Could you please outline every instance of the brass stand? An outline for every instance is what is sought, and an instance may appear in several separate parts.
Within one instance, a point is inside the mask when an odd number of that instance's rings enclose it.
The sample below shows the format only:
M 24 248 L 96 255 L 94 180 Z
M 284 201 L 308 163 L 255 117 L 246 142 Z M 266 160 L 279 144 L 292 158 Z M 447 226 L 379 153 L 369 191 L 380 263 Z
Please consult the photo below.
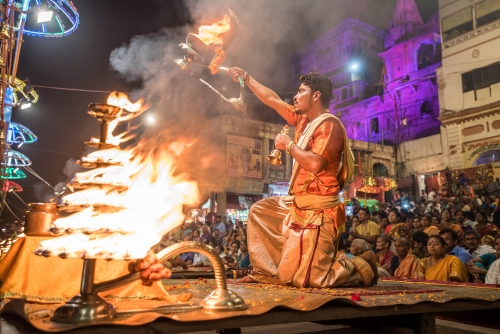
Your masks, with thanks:
M 94 290 L 94 276 L 96 259 L 86 259 L 84 260 L 80 294 L 71 299 L 63 305 L 57 308 L 51 321 L 70 324 L 93 323 L 104 320 L 110 320 L 114 318 L 116 314 L 113 304 L 107 303 L 105 299 L 96 294 Z

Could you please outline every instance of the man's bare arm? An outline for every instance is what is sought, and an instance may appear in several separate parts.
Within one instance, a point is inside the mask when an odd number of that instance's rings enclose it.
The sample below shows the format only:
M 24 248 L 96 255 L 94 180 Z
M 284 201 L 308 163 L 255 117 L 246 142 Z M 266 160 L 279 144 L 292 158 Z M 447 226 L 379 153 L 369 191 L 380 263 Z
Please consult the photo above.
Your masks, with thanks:
M 296 145 L 292 145 L 290 150 L 291 154 L 296 161 L 302 168 L 311 173 L 316 174 L 322 172 L 328 163 L 328 160 L 321 156 L 312 152 L 306 151 L 301 149 Z M 278 145 L 275 146 L 279 149 Z
M 290 122 L 286 111 L 287 109 L 287 103 L 282 100 L 274 91 L 265 86 L 261 84 L 246 72 L 240 68 L 234 67 L 228 69 L 228 74 L 234 81 L 238 82 L 238 75 L 244 79 L 247 86 L 257 97 L 262 102 L 279 113 L 287 122 Z

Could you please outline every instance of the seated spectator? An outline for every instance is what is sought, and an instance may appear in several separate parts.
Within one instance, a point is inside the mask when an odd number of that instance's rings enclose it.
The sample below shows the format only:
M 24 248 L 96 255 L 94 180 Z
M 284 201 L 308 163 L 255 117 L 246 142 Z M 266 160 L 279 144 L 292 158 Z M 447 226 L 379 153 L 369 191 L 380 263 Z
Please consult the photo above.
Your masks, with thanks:
M 462 212 L 465 218 L 464 219 L 463 226 L 467 226 L 470 229 L 474 229 L 477 224 L 477 222 L 475 222 L 475 215 L 474 213 L 469 211 L 465 212 L 464 212 L 460 210 L 459 212 Z
M 212 266 L 212 265 L 210 261 L 204 254 L 199 253 L 195 253 L 193 260 L 193 265 L 196 266 Z
M 223 258 L 227 256 L 226 255 L 224 251 L 223 250 L 222 246 L 218 245 L 217 244 L 214 248 L 215 252 L 219 255 L 219 257 Z
M 380 233 L 378 225 L 374 222 L 370 220 L 370 213 L 368 209 L 363 207 L 359 209 L 358 215 L 360 223 L 356 228 L 352 230 L 351 235 L 356 239 L 362 239 L 366 241 L 373 250 L 373 248 L 378 238 Z
M 212 227 L 215 229 L 217 229 L 222 233 L 226 232 L 227 230 L 226 224 L 223 221 L 222 223 L 222 219 L 220 215 L 218 215 L 216 216 L 215 225 Z
M 380 211 L 378 215 L 379 219 L 379 224 L 378 222 L 379 227 L 380 235 L 385 235 L 385 231 L 388 225 L 389 225 L 387 213 Z
M 441 212 L 441 223 L 439 227 L 440 230 L 447 229 L 451 229 L 457 233 L 459 243 L 462 240 L 464 232 L 463 231 L 459 225 L 453 223 L 451 210 L 447 209 L 446 209 Z
M 392 257 L 390 270 L 393 276 L 399 277 L 410 278 L 417 278 L 417 269 L 419 261 L 413 254 L 409 253 L 410 245 L 410 241 L 405 238 L 398 238 L 395 243 L 396 256 Z
M 423 231 L 423 229 L 421 223 L 421 218 L 419 216 L 415 216 L 413 219 L 413 228 L 412 233 L 414 233 L 418 231 Z
M 481 245 L 488 245 L 492 247 L 494 247 L 495 243 L 495 237 L 494 237 L 490 235 L 485 235 L 481 240 Z
M 392 242 L 391 238 L 387 236 L 382 236 L 377 238 L 376 245 L 377 254 L 376 252 L 377 260 L 377 264 L 383 269 L 387 272 L 387 275 L 381 275 L 379 270 L 379 276 L 389 276 L 389 272 L 392 258 L 396 255 L 390 251 L 390 247 Z
M 477 258 L 471 259 L 467 264 L 467 268 L 469 272 L 474 278 L 474 283 L 481 283 L 484 277 L 487 273 L 495 261 L 496 262 L 500 257 L 500 236 L 497 236 L 495 240 L 495 244 L 494 244 L 496 252 L 495 254 L 484 254 Z
M 220 231 L 217 229 L 215 229 L 212 234 L 212 240 L 214 244 L 214 246 L 218 246 L 217 245 L 222 247 L 223 242 L 223 238 L 220 234 Z
M 417 271 L 417 278 L 423 280 L 449 281 L 464 282 L 468 282 L 467 270 L 463 263 L 455 256 L 445 254 L 445 250 L 447 245 L 444 239 L 439 236 L 430 236 L 427 245 L 430 256 L 420 260 Z
M 476 215 L 476 219 L 477 225 L 475 226 L 475 230 L 479 233 L 481 237 L 483 237 L 487 235 L 491 235 L 493 236 L 497 234 L 499 230 L 498 229 L 496 225 L 489 223 L 486 214 L 483 212 L 479 211 Z
M 211 234 L 207 225 L 203 225 L 202 228 L 202 233 L 200 237 L 200 242 L 202 243 L 209 244 L 209 243 L 212 239 L 212 238 Z
M 429 236 L 426 233 L 422 232 L 415 232 L 413 235 L 413 240 L 412 255 L 413 255 L 419 259 L 421 259 L 427 256 L 428 256 L 427 249 L 427 244 Z
M 439 234 L 439 230 L 432 222 L 432 216 L 426 214 L 422 217 L 421 222 L 421 223 L 423 230 L 423 232 L 427 234 L 428 236 L 437 235 Z
M 500 259 L 497 259 L 490 267 L 490 268 L 487 273 L 485 279 L 485 283 L 488 284 L 500 284 Z
M 198 230 L 197 229 L 193 231 L 192 235 L 193 237 L 192 236 L 192 241 L 199 242 L 200 242 L 200 234 Z
M 353 231 L 357 231 L 356 230 L 360 223 L 360 220 L 358 216 L 353 216 L 351 220 L 351 225 L 349 233 L 348 240 L 350 242 L 352 242 L 355 238 L 353 235 Z
M 238 262 L 238 267 L 243 269 L 250 268 L 251 266 L 249 255 L 249 254 L 246 241 L 241 241 L 240 244 L 240 253 L 239 253 L 237 258 Z
M 479 245 L 480 240 L 480 236 L 478 232 L 474 231 L 467 231 L 465 234 L 465 245 L 469 253 L 471 254 L 472 258 L 477 258 L 485 254 L 496 254 L 496 252 L 494 248 L 488 245 Z
M 468 263 L 472 257 L 468 251 L 458 245 L 458 238 L 457 234 L 454 230 L 448 229 L 444 229 L 440 231 L 440 235 L 445 241 L 447 245 L 446 252 L 447 254 L 455 256 L 459 258 L 464 265 Z
M 348 258 L 350 258 L 364 254 L 366 252 L 370 251 L 370 248 L 368 244 L 365 240 L 361 239 L 356 239 L 351 242 L 350 249 L 349 247 L 350 254 L 348 254 Z
M 386 228 L 386 234 L 391 238 L 394 243 L 399 237 L 404 237 L 411 241 L 412 237 L 411 231 L 405 223 L 400 221 L 401 217 L 400 211 L 394 208 L 389 211 L 388 217 L 390 225 L 388 227 L 388 231 Z M 391 246 L 391 251 L 394 251 L 394 245 Z
M 240 251 L 240 241 L 238 240 L 234 240 L 231 244 L 230 248 L 230 252 L 226 255 L 226 257 L 222 259 L 224 264 L 229 268 L 233 269 L 237 269 L 238 267 L 238 254 Z

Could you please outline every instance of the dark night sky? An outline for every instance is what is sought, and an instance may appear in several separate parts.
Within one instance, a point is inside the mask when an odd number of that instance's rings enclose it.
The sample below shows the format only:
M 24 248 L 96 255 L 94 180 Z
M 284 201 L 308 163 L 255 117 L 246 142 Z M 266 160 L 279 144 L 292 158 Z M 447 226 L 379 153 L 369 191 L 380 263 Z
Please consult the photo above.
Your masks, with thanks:
M 18 77 L 22 79 L 29 77 L 32 85 L 75 88 L 108 91 L 118 90 L 127 92 L 139 87 L 139 83 L 128 83 L 110 68 L 109 58 L 113 50 L 130 41 L 133 36 L 157 32 L 163 28 L 185 24 L 191 20 L 189 12 L 182 1 L 172 0 L 167 1 L 155 0 L 72 0 L 80 15 L 80 25 L 74 33 L 62 38 L 46 38 L 25 36 L 21 54 Z M 12 120 L 30 128 L 39 138 L 37 143 L 22 146 L 19 151 L 27 155 L 33 162 L 32 167 L 35 171 L 51 184 L 66 180 L 63 170 L 66 161 L 70 158 L 78 158 L 84 150 L 83 142 L 89 140 L 91 136 L 98 136 L 99 123 L 92 117 L 87 114 L 87 105 L 91 102 L 105 102 L 109 93 L 95 93 L 47 89 L 41 87 L 36 89 L 40 97 L 40 101 L 27 110 L 14 110 Z M 307 22 L 300 22 L 308 32 L 300 37 L 289 38 L 288 45 L 290 51 L 312 40 L 329 27 L 334 27 L 335 21 L 324 23 L 321 29 L 315 30 L 315 25 L 307 26 Z M 26 202 L 36 202 L 35 187 L 49 191 L 48 187 L 33 186 L 40 181 L 28 174 L 28 179 L 18 181 L 26 190 L 20 194 Z M 416 0 L 424 20 L 437 10 L 437 0 Z M 338 0 L 309 0 L 308 4 L 334 7 L 330 10 L 339 10 L 331 5 Z M 263 2 L 271 8 L 273 3 L 282 6 L 292 6 L 300 1 L 282 1 L 274 0 Z M 385 5 L 390 17 L 395 0 L 369 0 L 381 2 Z M 213 6 L 222 6 L 232 0 L 213 0 L 209 3 Z M 240 21 L 244 22 L 249 12 L 239 11 Z M 246 5 L 252 10 L 262 10 L 264 6 L 252 9 L 252 5 Z M 380 22 L 381 28 L 386 27 L 389 22 Z M 289 52 L 281 57 L 287 57 L 292 54 Z

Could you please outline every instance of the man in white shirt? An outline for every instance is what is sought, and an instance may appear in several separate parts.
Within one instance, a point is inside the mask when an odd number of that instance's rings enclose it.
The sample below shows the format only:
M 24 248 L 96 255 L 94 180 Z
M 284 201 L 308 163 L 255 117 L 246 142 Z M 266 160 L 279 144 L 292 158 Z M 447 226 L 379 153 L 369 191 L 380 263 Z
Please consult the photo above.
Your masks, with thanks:
M 193 261 L 193 265 L 196 266 L 212 266 L 212 265 L 208 258 L 204 255 L 199 253 L 195 253 Z
M 496 252 L 494 248 L 489 245 L 479 245 L 480 237 L 479 233 L 475 231 L 468 231 L 466 232 L 465 233 L 465 246 L 467 247 L 468 251 L 472 256 L 472 258 L 477 258 L 485 254 L 496 254 Z
M 433 201 L 435 199 L 436 195 L 435 189 L 433 188 L 431 192 L 429 192 L 427 199 L 429 201 Z

